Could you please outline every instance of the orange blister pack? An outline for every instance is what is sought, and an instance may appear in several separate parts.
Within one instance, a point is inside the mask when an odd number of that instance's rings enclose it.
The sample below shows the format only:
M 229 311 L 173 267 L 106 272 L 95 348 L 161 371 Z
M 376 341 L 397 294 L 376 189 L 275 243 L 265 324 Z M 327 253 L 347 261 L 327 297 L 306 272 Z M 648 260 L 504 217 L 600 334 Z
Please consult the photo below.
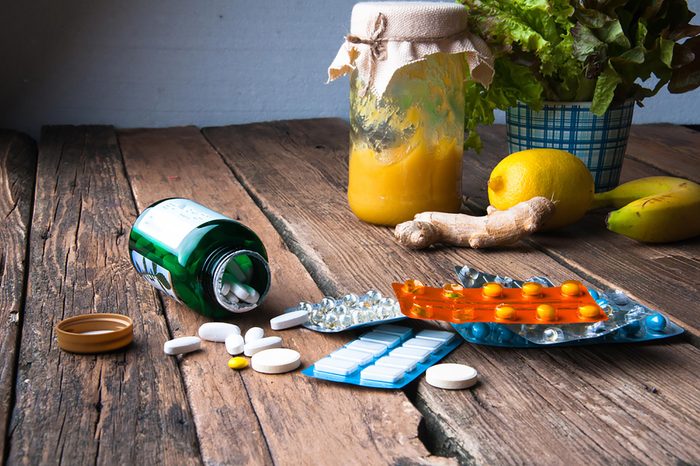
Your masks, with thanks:
M 580 282 L 572 280 L 564 282 L 560 287 L 546 287 L 536 282 L 525 282 L 521 288 L 506 288 L 497 283 L 486 283 L 480 288 L 465 288 L 458 284 L 447 284 L 440 288 L 428 287 L 416 280 L 409 280 L 404 283 L 396 283 L 392 284 L 403 314 L 411 318 L 444 321 L 455 323 L 478 322 L 516 323 L 523 324 L 549 324 L 588 323 L 607 320 L 607 316 Z

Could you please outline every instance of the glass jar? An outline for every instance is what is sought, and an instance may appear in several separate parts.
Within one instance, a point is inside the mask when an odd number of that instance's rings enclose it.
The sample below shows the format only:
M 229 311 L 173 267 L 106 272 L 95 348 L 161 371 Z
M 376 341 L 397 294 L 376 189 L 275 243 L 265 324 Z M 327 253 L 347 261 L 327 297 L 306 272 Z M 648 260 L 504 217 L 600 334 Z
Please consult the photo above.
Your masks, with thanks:
M 355 70 L 351 75 L 350 112 L 350 146 L 348 200 L 351 209 L 359 219 L 371 223 L 391 226 L 413 218 L 415 214 L 426 211 L 457 212 L 461 205 L 461 184 L 464 129 L 464 84 L 466 65 L 464 54 L 437 53 L 397 70 L 381 98 L 370 92 L 363 92 L 366 85 Z
M 190 200 L 178 198 L 160 200 L 145 209 L 136 220 L 131 230 L 129 241 L 129 252 L 132 263 L 139 274 L 157 289 L 202 314 L 209 317 L 229 317 L 233 314 L 249 311 L 257 307 L 264 299 L 269 289 L 271 277 L 265 249 L 262 242 L 254 232 L 244 225 Z

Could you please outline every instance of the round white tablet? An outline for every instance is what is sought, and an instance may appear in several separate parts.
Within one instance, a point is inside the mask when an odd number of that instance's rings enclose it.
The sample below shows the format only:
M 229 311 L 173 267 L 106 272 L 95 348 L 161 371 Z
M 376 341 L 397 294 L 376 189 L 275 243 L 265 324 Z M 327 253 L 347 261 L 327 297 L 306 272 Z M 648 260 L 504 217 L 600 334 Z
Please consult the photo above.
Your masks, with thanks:
M 437 364 L 427 369 L 426 374 L 426 382 L 434 387 L 446 389 L 464 389 L 472 386 L 477 382 L 478 374 L 474 368 L 463 364 L 447 363 L 442 364 Z
M 251 357 L 251 366 L 255 371 L 268 374 L 279 374 L 291 371 L 297 369 L 301 363 L 300 353 L 294 350 L 286 348 L 273 348 L 258 352 Z

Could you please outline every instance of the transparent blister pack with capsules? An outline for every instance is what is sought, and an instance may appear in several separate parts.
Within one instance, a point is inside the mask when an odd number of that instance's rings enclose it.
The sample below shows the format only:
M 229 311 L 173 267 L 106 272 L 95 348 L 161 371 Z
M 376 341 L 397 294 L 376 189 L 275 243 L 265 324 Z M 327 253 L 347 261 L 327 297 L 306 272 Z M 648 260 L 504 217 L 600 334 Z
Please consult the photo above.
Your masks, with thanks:
M 399 305 L 395 299 L 383 296 L 379 291 L 371 290 L 361 295 L 351 293 L 338 298 L 325 297 L 317 303 L 301 302 L 296 306 L 286 309 L 285 313 L 305 310 L 308 315 L 308 321 L 302 325 L 311 330 L 324 333 L 334 333 L 371 326 L 396 322 L 406 318 L 400 311 Z
M 683 329 L 671 321 L 666 316 L 635 301 L 619 290 L 607 290 L 602 293 L 589 288 L 589 293 L 608 316 L 607 320 L 591 323 L 576 323 L 556 326 L 552 325 L 529 325 L 486 323 L 453 324 L 454 328 L 467 340 L 474 343 L 513 347 L 535 347 L 539 346 L 637 342 L 666 338 L 682 333 Z M 507 288 L 520 287 L 527 282 L 535 282 L 547 286 L 553 286 L 553 282 L 546 277 L 532 277 L 523 281 L 504 276 L 489 274 L 467 266 L 454 268 L 463 287 L 476 288 L 492 282 L 498 283 Z

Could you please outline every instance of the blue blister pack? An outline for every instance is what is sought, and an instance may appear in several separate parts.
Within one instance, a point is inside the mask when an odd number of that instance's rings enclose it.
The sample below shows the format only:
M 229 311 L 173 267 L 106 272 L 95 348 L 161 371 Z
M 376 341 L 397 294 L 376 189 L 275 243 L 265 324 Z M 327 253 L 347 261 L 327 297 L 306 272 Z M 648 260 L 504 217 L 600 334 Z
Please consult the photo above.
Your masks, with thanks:
M 668 319 L 662 313 L 654 313 L 617 329 L 602 336 L 556 343 L 557 339 L 561 338 L 561 328 L 555 327 L 549 327 L 542 331 L 547 338 L 551 338 L 553 342 L 548 344 L 535 343 L 526 339 L 510 330 L 507 325 L 491 323 L 452 324 L 463 338 L 472 343 L 515 348 L 539 348 L 601 344 L 642 342 L 668 338 L 683 333 L 683 329 Z
M 313 364 L 302 371 L 303 375 L 324 380 L 376 388 L 399 389 L 411 382 L 433 365 L 439 361 L 461 344 L 461 340 L 456 333 L 437 330 L 421 330 L 416 333 L 411 328 L 397 325 L 380 325 Z
M 661 313 L 651 309 L 633 300 L 618 290 L 608 290 L 602 293 L 589 289 L 590 293 L 608 316 L 608 320 L 591 324 L 545 325 L 486 324 L 482 323 L 453 324 L 454 328 L 469 342 L 504 347 L 540 347 L 639 342 L 662 339 L 683 333 L 683 329 Z M 507 277 L 488 274 L 469 267 L 465 266 L 455 268 L 461 283 L 466 287 L 479 287 L 488 282 L 497 282 L 506 287 L 521 287 L 524 282 Z M 533 277 L 528 280 L 551 286 L 552 282 L 547 277 Z

